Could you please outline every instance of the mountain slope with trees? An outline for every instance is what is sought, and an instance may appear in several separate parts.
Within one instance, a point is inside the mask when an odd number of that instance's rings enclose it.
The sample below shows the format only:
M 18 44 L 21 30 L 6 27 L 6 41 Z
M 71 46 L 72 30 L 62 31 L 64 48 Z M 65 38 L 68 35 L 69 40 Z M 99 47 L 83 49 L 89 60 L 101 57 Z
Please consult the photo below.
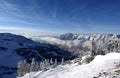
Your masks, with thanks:
M 29 77 L 34 78 L 120 78 L 120 53 L 112 52 L 114 53 L 110 53 L 106 55 L 100 55 L 96 56 L 94 60 L 91 63 L 87 64 L 80 65 L 77 63 L 73 63 L 64 65 L 60 65 L 55 68 L 51 68 L 51 69 L 45 71 L 31 72 L 27 74 L 22 77 L 17 77 L 20 78 L 31 78 Z
M 15 75 L 18 75 L 13 73 L 16 73 L 17 65 L 18 62 L 24 60 L 26 60 L 26 62 L 31 63 L 32 59 L 34 58 L 36 62 L 44 61 L 46 59 L 50 59 L 52 58 L 53 60 L 57 59 L 57 61 L 61 61 L 62 57 L 63 58 L 66 60 L 72 59 L 75 58 L 74 56 L 69 53 L 69 52 L 59 48 L 57 46 L 43 43 L 39 43 L 31 40 L 32 39 L 25 38 L 24 36 L 11 34 L 9 33 L 0 33 L 0 44 L 1 42 L 0 47 L 0 77 L 7 78 L 6 74 L 7 76 L 8 74 L 8 78 L 15 78 Z M 14 76 L 11 75 L 14 74 Z

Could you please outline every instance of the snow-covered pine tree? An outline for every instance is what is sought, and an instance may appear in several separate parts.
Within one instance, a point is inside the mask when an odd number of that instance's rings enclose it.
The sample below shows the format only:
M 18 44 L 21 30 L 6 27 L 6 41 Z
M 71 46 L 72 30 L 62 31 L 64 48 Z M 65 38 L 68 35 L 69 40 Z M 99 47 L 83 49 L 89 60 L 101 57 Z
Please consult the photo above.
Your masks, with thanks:
M 52 64 L 54 63 L 52 57 L 50 60 L 50 65 L 54 65 Z
M 65 63 L 64 62 L 64 58 L 61 59 L 61 64 L 64 65 Z
M 33 58 L 31 63 L 30 66 L 30 71 L 32 72 L 36 71 L 36 66 L 35 59 Z
M 115 42 L 115 51 L 118 52 L 119 48 L 119 41 L 117 39 Z
M 20 75 L 20 77 L 24 75 L 29 72 L 29 67 L 27 63 L 26 64 L 26 60 L 18 62 L 18 67 L 17 65 L 18 71 L 17 69 L 18 75 L 19 77 Z
M 22 61 L 18 62 L 18 64 L 17 69 L 18 67 L 17 72 L 19 77 L 23 76 L 23 61 Z
M 78 64 L 81 65 L 81 57 L 79 57 L 78 60 Z
M 50 66 L 49 59 L 45 59 L 44 64 L 44 65 L 47 70 Z
M 29 73 L 30 71 L 30 64 L 28 62 L 26 65 L 26 72 Z
M 23 67 L 24 65 L 23 70 L 23 74 L 25 74 L 29 72 L 29 67 L 25 59 L 23 62 Z
M 57 59 L 55 59 L 53 66 L 54 67 L 58 66 L 57 65 Z
M 35 67 L 34 71 L 39 71 L 39 63 L 37 62 L 35 63 Z
M 41 71 L 42 70 L 41 61 L 39 64 L 38 71 Z
M 95 50 L 96 49 L 94 40 L 92 40 L 91 46 L 92 46 L 91 50 L 91 54 L 89 55 L 94 56 L 95 56 L 96 53 Z
M 39 70 L 44 70 L 45 69 L 45 65 L 44 62 L 40 62 L 39 66 Z

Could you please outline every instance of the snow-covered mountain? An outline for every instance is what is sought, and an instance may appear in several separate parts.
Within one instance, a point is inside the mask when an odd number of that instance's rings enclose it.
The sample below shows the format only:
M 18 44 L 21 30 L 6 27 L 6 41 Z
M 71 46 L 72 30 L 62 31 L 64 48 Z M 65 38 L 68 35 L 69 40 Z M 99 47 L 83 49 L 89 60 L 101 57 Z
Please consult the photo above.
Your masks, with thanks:
M 119 35 L 109 34 L 77 34 L 68 33 L 60 35 L 59 39 L 60 38 L 62 40 L 93 40 L 94 38 L 95 42 L 97 40 L 101 40 L 99 39 L 106 41 L 104 40 L 117 39 L 119 38 Z
M 88 54 L 98 55 L 101 54 L 103 55 L 113 51 L 116 51 L 120 49 L 120 40 L 117 35 L 111 34 L 76 34 L 69 33 L 61 35 L 60 36 L 59 38 L 55 37 L 57 38 L 53 37 L 44 37 L 40 38 L 40 42 L 42 40 L 44 42 L 54 45 L 56 45 L 61 48 L 70 52 L 72 53 L 70 54 L 77 56 L 77 57 L 82 56 Z M 112 51 L 109 51 L 110 50 Z
M 0 33 L 0 77 L 3 78 L 15 78 L 16 76 L 16 68 L 18 61 L 22 60 L 25 58 L 20 56 L 15 52 L 16 49 L 30 46 L 33 45 L 31 46 L 35 46 L 34 42 L 31 40 L 19 35 L 15 35 L 7 33 Z
M 36 61 L 41 61 L 45 59 L 49 59 L 52 58 L 55 59 L 56 57 L 59 62 L 63 57 L 65 60 L 72 59 L 75 57 L 73 56 L 69 53 L 69 52 L 59 48 L 57 46 L 49 45 L 51 44 L 38 43 L 22 36 L 18 35 L 16 35 L 8 33 L 0 33 L 0 77 L 7 78 L 11 78 L 15 78 L 15 74 L 14 76 L 10 75 L 15 72 L 16 72 L 16 67 L 18 62 L 25 59 L 26 60 L 29 62 L 30 62 L 32 58 L 35 58 Z M 6 74 L 9 74 L 9 76 L 7 77 Z M 11 70 L 12 69 L 14 70 Z
M 77 63 L 69 64 L 62 66 L 64 65 L 60 65 L 55 68 L 50 69 L 50 70 L 45 71 L 33 72 L 29 73 L 22 77 L 19 78 L 120 78 L 120 53 L 110 53 L 106 55 L 100 55 L 96 56 L 94 60 L 91 63 L 83 65 L 78 65 Z
M 62 35 L 59 37 L 44 37 L 36 38 L 38 39 L 33 41 L 33 40 L 26 38 L 23 36 L 10 34 L 8 33 L 1 33 L 0 36 L 0 57 L 0 77 L 7 78 L 14 78 L 16 77 L 16 73 L 15 73 L 17 68 L 16 68 L 18 61 L 26 59 L 27 62 L 31 62 L 32 58 L 35 58 L 35 61 L 43 61 L 44 59 L 48 59 L 53 58 L 53 60 L 56 59 L 60 62 L 63 57 L 66 60 L 73 59 L 76 57 L 80 57 L 80 58 L 91 55 L 90 56 L 94 57 L 97 55 L 104 55 L 114 51 L 115 52 L 120 52 L 120 41 L 118 37 L 118 36 L 111 34 L 94 34 L 90 35 L 70 34 L 68 32 L 66 36 L 66 34 Z M 55 70 L 55 72 L 58 67 L 59 69 L 59 65 Z M 73 63 L 73 68 L 75 67 Z M 51 69 L 49 71 L 53 70 L 55 69 Z M 66 70 L 66 65 L 65 68 Z M 48 74 L 47 72 L 46 74 Z M 63 68 L 64 70 L 64 67 Z
M 8 33 L 1 33 L 0 36 L 0 44 L 1 42 L 0 47 L 0 58 L 1 62 L 0 60 L 0 66 L 2 64 L 3 65 L 12 66 L 16 66 L 18 61 L 22 59 L 23 59 L 23 58 L 17 55 L 15 51 L 15 50 L 19 48 L 23 48 L 24 46 L 24 48 L 30 46 L 35 46 L 35 45 L 33 41 L 22 36 L 10 34 Z

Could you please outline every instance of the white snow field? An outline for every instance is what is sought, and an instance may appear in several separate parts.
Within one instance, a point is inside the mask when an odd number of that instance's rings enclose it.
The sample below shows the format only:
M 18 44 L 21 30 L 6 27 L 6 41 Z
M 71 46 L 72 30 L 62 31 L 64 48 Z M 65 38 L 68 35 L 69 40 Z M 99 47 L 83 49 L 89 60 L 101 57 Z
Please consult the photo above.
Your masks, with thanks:
M 77 63 L 73 64 L 68 65 L 70 64 L 64 65 L 65 66 L 60 65 L 55 68 L 54 68 L 44 71 L 33 72 L 29 73 L 22 77 L 17 77 L 20 78 L 120 78 L 120 72 L 116 72 L 116 71 L 120 71 L 120 53 L 112 52 L 114 53 L 110 53 L 106 55 L 100 55 L 96 56 L 94 60 L 91 63 L 82 65 L 78 65 Z M 117 65 L 118 63 L 118 67 Z M 116 67 L 118 68 L 115 68 Z

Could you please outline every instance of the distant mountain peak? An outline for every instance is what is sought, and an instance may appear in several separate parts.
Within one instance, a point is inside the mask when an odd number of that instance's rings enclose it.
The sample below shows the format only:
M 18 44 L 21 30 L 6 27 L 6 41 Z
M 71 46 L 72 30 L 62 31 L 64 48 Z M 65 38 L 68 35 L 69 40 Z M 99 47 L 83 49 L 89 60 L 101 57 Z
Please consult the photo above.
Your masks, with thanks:
M 118 36 L 113 34 L 77 34 L 68 33 L 60 35 L 59 39 L 60 38 L 62 40 L 79 40 L 84 39 L 89 40 L 94 39 L 98 40 L 96 39 L 105 39 L 116 38 L 117 39 L 119 35 Z

